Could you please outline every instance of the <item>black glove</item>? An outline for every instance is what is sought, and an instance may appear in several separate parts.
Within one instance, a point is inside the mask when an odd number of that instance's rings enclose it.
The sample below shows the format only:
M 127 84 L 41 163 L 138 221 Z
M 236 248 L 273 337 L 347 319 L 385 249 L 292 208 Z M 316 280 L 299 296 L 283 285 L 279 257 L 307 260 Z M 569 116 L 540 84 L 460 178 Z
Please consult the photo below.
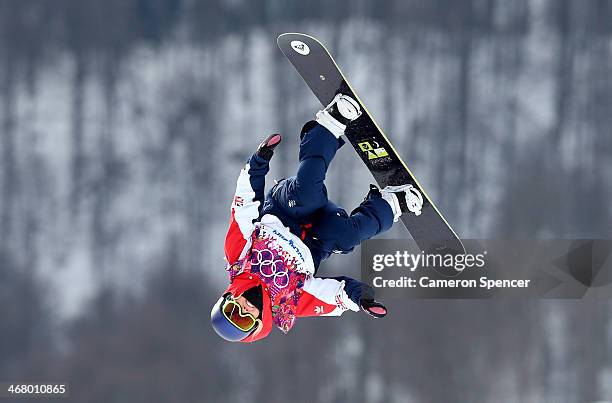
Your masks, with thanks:
M 364 312 L 375 318 L 381 318 L 387 315 L 387 308 L 383 304 L 372 299 L 363 299 L 363 297 L 360 301 L 360 306 Z
M 270 161 L 273 155 L 274 149 L 281 141 L 281 134 L 272 134 L 265 139 L 259 146 L 257 150 L 256 155 L 268 161 Z

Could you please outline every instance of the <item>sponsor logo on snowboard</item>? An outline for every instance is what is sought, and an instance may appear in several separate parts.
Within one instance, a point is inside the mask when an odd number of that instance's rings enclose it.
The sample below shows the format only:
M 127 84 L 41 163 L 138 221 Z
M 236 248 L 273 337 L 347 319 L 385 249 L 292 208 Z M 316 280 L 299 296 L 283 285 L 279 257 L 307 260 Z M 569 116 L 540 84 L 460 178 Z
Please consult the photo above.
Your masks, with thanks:
M 298 53 L 302 55 L 308 55 L 310 51 L 309 47 L 303 42 L 296 40 L 290 42 L 290 44 L 293 49 Z
M 366 154 L 368 160 L 373 160 L 384 157 L 388 157 L 389 155 L 385 148 L 380 146 L 378 142 L 374 140 L 370 141 L 366 141 L 358 143 L 360 150 Z

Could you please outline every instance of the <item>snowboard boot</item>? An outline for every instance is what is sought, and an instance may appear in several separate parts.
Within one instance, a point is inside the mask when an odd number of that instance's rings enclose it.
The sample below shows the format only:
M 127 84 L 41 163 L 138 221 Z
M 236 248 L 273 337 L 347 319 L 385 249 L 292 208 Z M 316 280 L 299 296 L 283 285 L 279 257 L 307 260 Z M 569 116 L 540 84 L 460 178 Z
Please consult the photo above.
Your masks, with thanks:
M 358 118 L 362 113 L 361 108 L 357 102 L 347 95 L 341 94 L 337 94 L 331 102 L 323 109 L 316 113 L 316 121 L 330 131 L 335 137 L 339 138 L 343 135 L 348 123 Z
M 394 217 L 394 222 L 398 222 L 397 221 L 403 212 L 408 211 L 413 213 L 417 216 L 421 215 L 423 203 L 423 198 L 419 190 L 412 185 L 406 184 L 407 185 L 392 186 L 388 186 L 381 190 L 381 195 L 383 199 L 389 203 L 393 211 Z

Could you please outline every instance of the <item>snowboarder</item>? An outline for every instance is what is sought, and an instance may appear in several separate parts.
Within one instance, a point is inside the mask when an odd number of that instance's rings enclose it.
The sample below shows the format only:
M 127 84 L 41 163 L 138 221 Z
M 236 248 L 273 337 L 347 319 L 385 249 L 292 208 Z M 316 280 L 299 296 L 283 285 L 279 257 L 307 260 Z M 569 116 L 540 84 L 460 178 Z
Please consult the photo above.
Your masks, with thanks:
M 264 182 L 275 147 L 281 142 L 281 136 L 275 133 L 266 138 L 251 157 L 239 176 L 231 209 L 230 225 L 225 241 L 225 255 L 231 284 L 213 307 L 211 313 L 212 326 L 219 336 L 229 341 L 252 342 L 266 337 L 274 325 L 287 334 L 298 316 L 338 316 L 347 310 L 363 311 L 376 318 L 384 317 L 387 313 L 386 306 L 374 300 L 374 290 L 366 284 L 346 276 L 334 277 L 315 277 L 319 264 L 333 253 L 349 253 L 357 244 L 389 229 L 407 207 L 407 190 L 409 185 L 389 187 L 380 190 L 373 185 L 362 203 L 349 214 L 328 199 L 324 181 L 327 170 L 336 152 L 344 143 L 342 137 L 347 125 L 361 115 L 360 105 L 347 95 L 338 94 L 329 105 L 316 114 L 316 119 L 305 124 L 302 130 L 297 175 L 280 181 L 264 196 Z

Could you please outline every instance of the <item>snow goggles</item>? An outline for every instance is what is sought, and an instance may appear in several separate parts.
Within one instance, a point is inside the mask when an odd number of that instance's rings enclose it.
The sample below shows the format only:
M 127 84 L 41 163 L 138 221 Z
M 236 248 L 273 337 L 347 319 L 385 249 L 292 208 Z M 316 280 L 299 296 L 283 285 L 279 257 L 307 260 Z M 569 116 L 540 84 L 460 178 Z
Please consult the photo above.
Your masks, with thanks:
M 243 331 L 249 331 L 253 329 L 257 324 L 261 322 L 260 319 L 256 318 L 251 314 L 247 312 L 243 312 L 241 307 L 239 303 L 234 300 L 231 296 L 227 296 L 222 304 L 221 309 L 226 319 L 230 322 L 237 328 Z

